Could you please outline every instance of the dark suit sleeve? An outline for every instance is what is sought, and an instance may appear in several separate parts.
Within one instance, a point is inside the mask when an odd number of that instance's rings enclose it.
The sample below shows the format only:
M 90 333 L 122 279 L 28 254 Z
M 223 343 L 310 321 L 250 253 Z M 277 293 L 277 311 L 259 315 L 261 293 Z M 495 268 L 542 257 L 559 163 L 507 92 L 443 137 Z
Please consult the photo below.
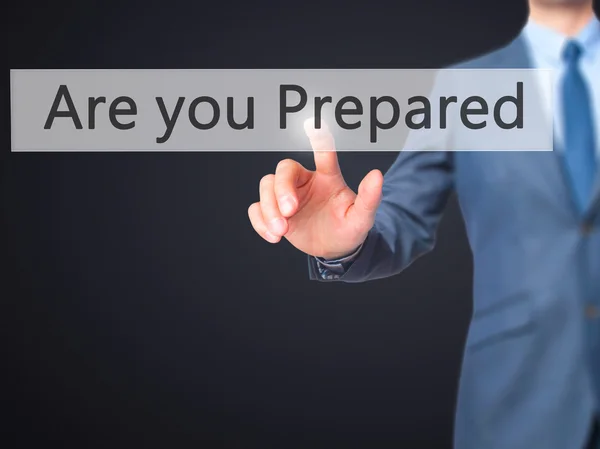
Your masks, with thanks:
M 377 211 L 375 223 L 363 245 L 362 249 L 345 273 L 333 276 L 324 276 L 315 258 L 309 257 L 309 275 L 312 280 L 328 281 L 361 282 L 390 276 L 399 273 L 418 257 L 431 250 L 434 246 L 437 227 L 453 186 L 453 153 L 437 151 L 403 151 L 385 175 L 383 189 L 383 199 Z

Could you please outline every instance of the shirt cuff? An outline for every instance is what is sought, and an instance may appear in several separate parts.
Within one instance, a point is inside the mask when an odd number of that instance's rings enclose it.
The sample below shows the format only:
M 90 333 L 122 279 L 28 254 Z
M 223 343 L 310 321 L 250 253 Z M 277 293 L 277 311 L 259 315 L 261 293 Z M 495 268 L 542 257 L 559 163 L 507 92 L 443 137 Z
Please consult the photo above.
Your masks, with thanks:
M 317 264 L 319 275 L 324 279 L 336 279 L 345 274 L 352 264 L 357 258 L 364 244 L 361 244 L 355 251 L 348 255 L 337 259 L 326 259 L 319 257 L 315 257 Z

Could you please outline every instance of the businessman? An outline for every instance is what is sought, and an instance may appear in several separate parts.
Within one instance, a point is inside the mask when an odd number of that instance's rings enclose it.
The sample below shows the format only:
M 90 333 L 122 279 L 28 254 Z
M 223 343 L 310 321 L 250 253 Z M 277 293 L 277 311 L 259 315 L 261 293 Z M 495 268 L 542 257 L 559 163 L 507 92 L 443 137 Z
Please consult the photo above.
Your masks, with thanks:
M 359 282 L 390 276 L 400 272 L 418 257 L 432 249 L 440 216 L 452 190 L 457 193 L 474 259 L 474 306 L 463 359 L 455 423 L 455 448 L 464 449 L 599 449 L 600 441 L 597 431 L 600 397 L 600 24 L 594 13 L 592 0 L 529 0 L 529 19 L 522 31 L 509 45 L 458 66 L 468 68 L 549 68 L 557 71 L 554 152 L 402 152 L 384 177 L 376 169 L 365 176 L 356 193 L 346 186 L 337 161 L 333 138 L 326 129 L 306 129 L 314 152 L 316 170 L 310 171 L 290 159 L 279 163 L 274 174 L 265 176 L 260 183 L 260 201 L 249 206 L 249 218 L 256 232 L 273 244 L 284 238 L 309 256 L 310 277 L 314 280 Z

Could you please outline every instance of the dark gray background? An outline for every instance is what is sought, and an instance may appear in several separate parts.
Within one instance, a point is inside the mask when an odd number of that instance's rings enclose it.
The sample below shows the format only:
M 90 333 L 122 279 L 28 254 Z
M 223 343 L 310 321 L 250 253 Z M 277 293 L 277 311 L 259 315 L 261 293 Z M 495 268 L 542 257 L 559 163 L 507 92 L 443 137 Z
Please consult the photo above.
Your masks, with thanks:
M 460 215 L 453 199 L 441 226 L 437 248 L 398 277 L 359 285 L 327 284 L 308 281 L 305 257 L 286 243 L 272 247 L 253 233 L 246 216 L 247 206 L 258 199 L 258 180 L 288 154 L 181 154 L 10 154 L 8 68 L 436 68 L 482 53 L 509 41 L 525 22 L 525 1 L 439 0 L 308 2 L 226 2 L 176 1 L 110 2 L 83 1 L 13 2 L 3 12 L 7 64 L 2 91 L 1 254 L 4 261 L 1 273 L 2 402 L 10 418 L 2 421 L 4 448 L 32 447 L 33 443 L 85 448 L 148 447 L 221 447 L 225 448 L 354 447 L 448 448 L 451 440 L 456 387 L 465 332 L 471 306 L 471 259 Z M 343 154 L 339 156 L 349 184 L 354 187 L 371 168 L 387 169 L 395 157 L 393 153 Z M 297 158 L 311 166 L 311 153 L 302 153 Z

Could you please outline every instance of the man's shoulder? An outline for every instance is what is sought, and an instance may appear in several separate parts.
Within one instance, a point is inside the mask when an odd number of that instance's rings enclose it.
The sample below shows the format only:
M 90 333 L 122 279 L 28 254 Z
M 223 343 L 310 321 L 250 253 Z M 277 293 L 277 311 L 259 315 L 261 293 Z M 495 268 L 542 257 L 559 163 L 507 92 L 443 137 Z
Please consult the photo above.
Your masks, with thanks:
M 521 38 L 517 37 L 509 42 L 497 47 L 491 51 L 481 55 L 453 64 L 448 68 L 469 69 L 498 68 L 516 67 L 524 64 L 526 56 L 525 52 L 525 48 Z

